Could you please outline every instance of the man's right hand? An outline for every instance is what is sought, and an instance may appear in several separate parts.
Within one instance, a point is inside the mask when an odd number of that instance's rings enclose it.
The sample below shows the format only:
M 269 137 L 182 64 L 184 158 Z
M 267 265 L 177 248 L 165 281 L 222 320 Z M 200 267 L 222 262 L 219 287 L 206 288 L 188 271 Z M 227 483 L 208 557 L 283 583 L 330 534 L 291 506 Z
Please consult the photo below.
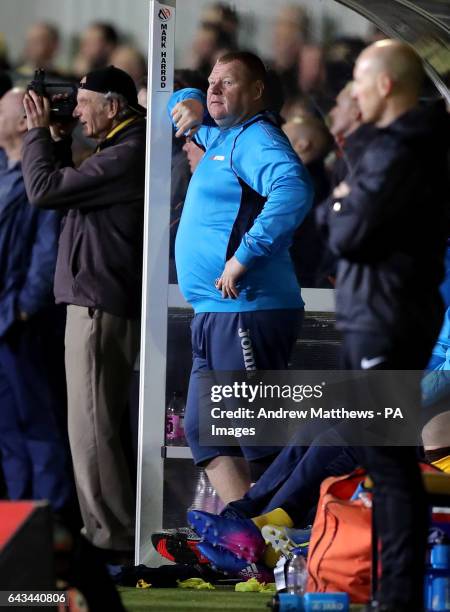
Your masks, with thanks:
M 50 103 L 48 99 L 40 96 L 32 90 L 30 90 L 25 94 L 23 102 L 27 121 L 27 129 L 30 130 L 36 128 L 49 128 L 50 122 Z
M 180 137 L 184 135 L 189 139 L 197 132 L 203 121 L 204 109 L 202 102 L 195 99 L 186 99 L 176 104 L 171 113 L 177 129 L 175 136 Z

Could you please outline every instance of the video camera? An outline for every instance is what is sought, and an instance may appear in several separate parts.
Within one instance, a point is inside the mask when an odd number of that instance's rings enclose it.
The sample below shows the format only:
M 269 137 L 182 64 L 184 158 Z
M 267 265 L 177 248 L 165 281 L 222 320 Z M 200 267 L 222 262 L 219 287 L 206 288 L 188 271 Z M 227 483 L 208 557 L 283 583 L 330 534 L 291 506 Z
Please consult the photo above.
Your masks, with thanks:
M 50 116 L 51 120 L 64 120 L 71 119 L 74 110 L 77 104 L 77 93 L 78 89 L 77 85 L 69 82 L 61 83 L 56 83 L 46 82 L 46 75 L 44 69 L 36 69 L 34 79 L 27 85 L 27 91 L 31 90 L 35 91 L 37 95 L 47 98 L 51 103 L 51 111 Z

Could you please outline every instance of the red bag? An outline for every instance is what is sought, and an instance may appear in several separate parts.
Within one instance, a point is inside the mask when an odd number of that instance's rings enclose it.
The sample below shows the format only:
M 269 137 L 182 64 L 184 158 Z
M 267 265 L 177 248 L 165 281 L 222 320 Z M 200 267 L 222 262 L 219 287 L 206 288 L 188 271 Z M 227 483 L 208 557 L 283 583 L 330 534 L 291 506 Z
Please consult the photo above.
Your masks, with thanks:
M 316 516 L 312 530 L 308 556 L 308 576 L 307 592 L 347 592 L 353 603 L 366 603 L 370 600 L 372 555 L 371 537 L 372 509 L 365 506 L 361 500 L 350 500 L 357 487 L 365 479 L 365 471 L 359 470 L 351 474 L 339 477 L 330 477 L 323 482 Z

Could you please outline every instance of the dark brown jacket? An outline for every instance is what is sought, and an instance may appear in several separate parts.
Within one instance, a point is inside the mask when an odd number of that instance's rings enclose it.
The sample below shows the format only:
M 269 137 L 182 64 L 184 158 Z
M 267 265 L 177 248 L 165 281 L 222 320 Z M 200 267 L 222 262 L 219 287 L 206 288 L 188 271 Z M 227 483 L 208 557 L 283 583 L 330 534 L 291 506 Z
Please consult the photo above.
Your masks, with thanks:
M 56 149 L 46 128 L 34 128 L 24 138 L 23 173 L 28 197 L 31 203 L 39 207 L 65 211 L 59 243 L 54 287 L 56 302 L 98 308 L 114 315 L 129 318 L 139 318 L 141 294 L 145 159 L 145 120 L 137 119 L 100 145 L 99 150 L 81 164 L 78 168 L 66 167 L 59 170 Z

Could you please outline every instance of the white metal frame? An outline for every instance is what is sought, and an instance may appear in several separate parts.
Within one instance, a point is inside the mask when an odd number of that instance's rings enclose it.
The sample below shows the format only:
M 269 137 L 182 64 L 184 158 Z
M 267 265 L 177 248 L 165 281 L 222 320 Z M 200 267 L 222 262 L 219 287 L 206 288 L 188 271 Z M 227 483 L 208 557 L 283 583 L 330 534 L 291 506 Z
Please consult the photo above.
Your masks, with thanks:
M 161 528 L 163 523 L 163 495 L 164 461 L 161 452 L 164 441 L 167 337 L 168 307 L 189 308 L 176 285 L 168 285 L 171 151 L 172 128 L 166 109 L 168 100 L 173 88 L 173 73 L 175 38 L 174 24 L 176 0 L 150 0 L 147 140 L 146 165 L 143 286 L 140 375 L 139 429 L 137 479 L 135 564 L 160 565 L 161 559 L 151 546 L 150 535 Z M 333 290 L 305 289 L 302 293 L 308 311 L 334 311 Z M 171 24 L 166 39 L 166 79 L 164 88 L 160 88 L 161 64 L 161 22 Z M 167 448 L 167 457 L 189 459 L 191 455 L 188 448 Z
M 137 479 L 135 563 L 158 563 L 156 556 L 151 558 L 150 533 L 162 527 L 163 465 L 161 447 L 164 441 L 165 394 L 167 331 L 169 237 L 171 152 L 172 130 L 166 109 L 168 101 L 173 89 L 173 78 L 175 22 L 175 0 L 167 0 L 163 3 L 158 0 L 150 0 L 149 30 L 148 108 L 147 129 L 145 205 L 142 315 L 140 367 L 140 390 Z

